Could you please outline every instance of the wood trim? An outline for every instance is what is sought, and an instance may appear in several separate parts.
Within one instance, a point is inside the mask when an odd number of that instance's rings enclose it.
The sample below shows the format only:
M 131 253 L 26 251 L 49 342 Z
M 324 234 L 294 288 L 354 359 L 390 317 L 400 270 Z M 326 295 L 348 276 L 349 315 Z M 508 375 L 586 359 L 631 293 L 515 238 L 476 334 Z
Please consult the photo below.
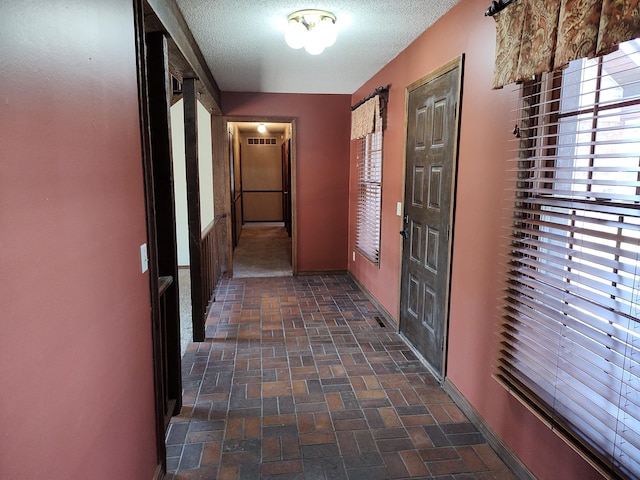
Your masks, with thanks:
M 459 56 L 451 60 L 408 85 L 406 88 L 407 92 L 410 92 L 434 79 L 439 77 L 458 67 L 462 69 L 464 57 L 464 53 Z
M 134 0 L 133 6 L 134 10 L 136 54 L 139 111 L 140 119 L 141 153 L 145 186 L 145 201 L 149 262 L 150 314 L 153 356 L 154 395 L 157 466 L 154 478 L 162 478 L 166 469 L 166 452 L 164 422 L 164 402 L 162 373 L 160 369 L 161 361 L 157 347 L 159 341 L 157 329 L 153 327 L 159 323 L 159 298 L 156 237 L 155 230 L 155 215 L 153 183 L 148 87 L 149 77 L 146 62 L 146 51 L 144 17 L 144 0 Z
M 334 275 L 347 275 L 350 273 L 346 270 L 338 270 L 320 271 L 311 270 L 307 271 L 302 271 L 298 273 L 298 275 L 303 276 L 313 276 Z
M 170 89 L 168 73 L 168 58 L 167 43 L 164 33 L 154 32 L 146 34 L 148 79 L 147 83 L 149 102 L 149 122 L 151 134 L 152 170 L 152 182 L 154 193 L 153 206 L 155 214 L 155 254 L 152 263 L 157 265 L 156 276 L 167 276 L 177 279 L 177 256 L 175 206 L 173 184 L 172 154 L 170 126 Z M 165 294 L 159 297 L 159 309 L 160 349 L 162 353 L 165 399 L 165 416 L 180 413 L 182 391 L 181 372 L 179 304 L 177 284 L 173 283 Z M 169 410 L 169 399 L 174 408 Z
M 451 397 L 454 402 L 480 432 L 490 446 L 507 466 L 508 466 L 518 479 L 527 480 L 535 480 L 535 476 L 531 472 L 522 462 L 504 443 L 490 427 L 459 390 L 451 383 L 449 379 L 445 379 L 442 386 L 447 394 Z
M 165 471 L 162 465 L 158 465 L 154 474 L 152 478 L 152 480 L 163 480 L 165 476 Z
M 256 122 L 261 123 L 287 123 L 291 125 L 291 146 L 290 150 L 291 160 L 291 183 L 290 187 L 291 203 L 292 275 L 330 274 L 333 272 L 298 272 L 297 225 L 297 122 L 295 118 L 289 117 L 260 117 L 226 116 L 222 117 L 220 129 L 225 139 L 227 139 L 228 123 Z M 214 168 L 214 183 L 216 178 L 223 182 L 226 189 L 225 195 L 228 200 L 224 204 L 225 211 L 229 218 L 228 231 L 232 233 L 230 209 L 231 205 L 230 188 L 230 181 L 228 141 L 220 138 L 218 142 L 214 138 L 214 147 L 222 145 L 225 151 L 220 153 L 224 159 L 226 168 L 224 178 L 220 179 L 215 172 L 219 171 Z M 232 277 L 233 247 L 233 240 L 228 232 L 228 240 L 227 252 L 229 264 L 228 271 Z M 218 204 L 216 203 L 214 211 L 218 212 Z M 335 272 L 342 274 L 347 271 Z M 214 189 L 218 188 L 216 183 Z
M 290 186 L 291 204 L 291 221 L 292 255 L 292 273 L 294 276 L 298 274 L 298 245 L 297 240 L 298 236 L 297 219 L 297 123 L 295 119 L 291 119 L 291 143 L 290 147 L 291 165 L 291 182 Z
M 154 11 L 156 15 L 182 54 L 206 89 L 213 101 L 213 105 L 209 105 L 213 114 L 221 114 L 221 92 L 211 72 L 208 67 L 200 49 L 194 38 L 176 2 L 172 0 L 147 0 L 148 4 Z
M 231 277 L 233 267 L 232 263 L 233 241 L 232 235 L 233 231 L 231 209 L 231 200 L 229 139 L 226 122 L 221 115 L 212 115 L 211 120 L 212 137 L 214 197 L 214 211 L 216 215 L 216 222 L 220 221 L 222 224 L 218 233 L 218 256 L 222 273 L 226 273 Z
M 185 155 L 187 190 L 187 204 L 189 239 L 190 268 L 192 313 L 193 341 L 200 342 L 205 341 L 205 302 L 202 285 L 203 273 L 201 242 L 201 224 L 199 175 L 197 111 L 198 105 L 196 83 L 195 77 L 183 80 L 184 131 L 185 139 Z
M 201 239 L 205 239 L 208 235 L 213 229 L 220 219 L 220 217 L 215 217 L 213 221 L 208 224 L 204 229 L 201 234 Z
M 220 253 L 221 251 L 219 239 L 223 231 L 225 220 L 219 217 L 214 222 L 213 221 L 202 235 L 200 244 L 202 259 L 203 270 L 202 271 L 203 275 L 202 282 L 204 317 L 206 327 L 206 318 L 208 315 L 211 304 L 214 299 L 215 289 L 221 276 Z

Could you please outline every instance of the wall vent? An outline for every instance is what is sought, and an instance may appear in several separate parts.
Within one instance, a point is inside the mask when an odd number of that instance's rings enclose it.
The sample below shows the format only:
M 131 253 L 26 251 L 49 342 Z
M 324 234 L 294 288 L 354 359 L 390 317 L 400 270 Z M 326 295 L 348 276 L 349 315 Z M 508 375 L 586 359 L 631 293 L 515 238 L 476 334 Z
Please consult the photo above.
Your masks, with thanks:
M 251 137 L 247 138 L 247 144 L 250 145 L 277 145 L 277 140 L 276 138 L 254 137 Z

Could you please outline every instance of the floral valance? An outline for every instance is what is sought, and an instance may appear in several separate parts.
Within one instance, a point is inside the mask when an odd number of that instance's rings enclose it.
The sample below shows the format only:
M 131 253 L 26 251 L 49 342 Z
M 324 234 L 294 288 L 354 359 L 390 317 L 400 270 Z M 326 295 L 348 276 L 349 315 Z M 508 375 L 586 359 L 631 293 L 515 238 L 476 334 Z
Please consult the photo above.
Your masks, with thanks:
M 351 140 L 362 138 L 380 128 L 382 124 L 380 110 L 380 95 L 376 95 L 365 102 L 356 109 L 352 111 L 351 134 Z
M 571 61 L 579 58 L 600 56 L 615 50 L 619 43 L 640 37 L 640 17 L 639 0 L 517 0 L 507 8 L 494 15 L 496 23 L 496 57 L 493 88 L 500 88 L 505 85 L 530 78 L 537 74 L 562 68 Z

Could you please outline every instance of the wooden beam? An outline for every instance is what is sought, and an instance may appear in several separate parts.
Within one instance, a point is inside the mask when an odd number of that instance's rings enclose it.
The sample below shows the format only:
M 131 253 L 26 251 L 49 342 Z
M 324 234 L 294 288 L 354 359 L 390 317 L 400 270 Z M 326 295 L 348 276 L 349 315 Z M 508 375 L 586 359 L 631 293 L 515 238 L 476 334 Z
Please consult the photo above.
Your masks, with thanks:
M 159 307 L 165 311 L 160 318 L 164 352 L 167 384 L 166 389 L 167 400 L 174 400 L 174 411 L 165 413 L 170 415 L 180 413 L 182 393 L 180 341 L 180 321 L 178 283 L 175 207 L 173 184 L 173 167 L 169 107 L 170 89 L 168 73 L 168 64 L 167 43 L 163 33 L 146 34 L 147 56 L 147 91 L 149 102 L 148 112 L 150 129 L 153 194 L 153 209 L 155 217 L 155 235 L 157 252 L 153 261 L 156 266 L 156 276 L 171 278 L 170 288 L 166 291 Z
M 164 27 L 177 47 L 191 67 L 199 80 L 202 84 L 212 99 L 211 105 L 207 105 L 210 109 L 212 114 L 221 114 L 221 97 L 220 90 L 210 70 L 207 65 L 202 53 L 191 32 L 177 4 L 174 0 L 146 0 L 155 13 L 158 19 Z
M 230 182 L 230 168 L 229 141 L 226 122 L 223 117 L 214 115 L 211 119 L 213 157 L 214 201 L 214 211 L 216 215 L 223 223 L 221 230 L 221 240 L 219 237 L 220 260 L 222 273 L 232 274 L 233 270 L 232 259 L 233 248 Z
M 203 265 L 201 245 L 201 222 L 199 176 L 198 141 L 197 108 L 198 110 L 196 79 L 191 78 L 183 81 L 184 124 L 185 142 L 185 158 L 187 189 L 187 204 L 189 239 L 191 288 L 193 339 L 197 343 L 205 340 L 205 325 L 206 303 L 209 299 L 204 299 L 202 283 L 203 275 L 202 269 Z

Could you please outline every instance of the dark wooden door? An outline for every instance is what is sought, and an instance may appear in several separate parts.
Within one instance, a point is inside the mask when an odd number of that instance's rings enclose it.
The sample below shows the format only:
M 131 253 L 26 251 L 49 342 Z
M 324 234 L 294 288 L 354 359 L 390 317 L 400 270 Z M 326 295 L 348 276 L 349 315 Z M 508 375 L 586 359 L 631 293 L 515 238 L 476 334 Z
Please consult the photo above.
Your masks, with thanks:
M 409 87 L 407 101 L 407 122 L 404 236 L 402 263 L 400 327 L 402 332 L 429 363 L 441 380 L 444 376 L 444 366 L 448 309 L 451 248 L 451 231 L 453 216 L 459 89 L 461 62 L 456 60 Z
M 282 145 L 282 179 L 283 201 L 283 217 L 285 228 L 289 236 L 292 236 L 291 221 L 291 158 L 290 151 L 291 139 L 287 139 Z

